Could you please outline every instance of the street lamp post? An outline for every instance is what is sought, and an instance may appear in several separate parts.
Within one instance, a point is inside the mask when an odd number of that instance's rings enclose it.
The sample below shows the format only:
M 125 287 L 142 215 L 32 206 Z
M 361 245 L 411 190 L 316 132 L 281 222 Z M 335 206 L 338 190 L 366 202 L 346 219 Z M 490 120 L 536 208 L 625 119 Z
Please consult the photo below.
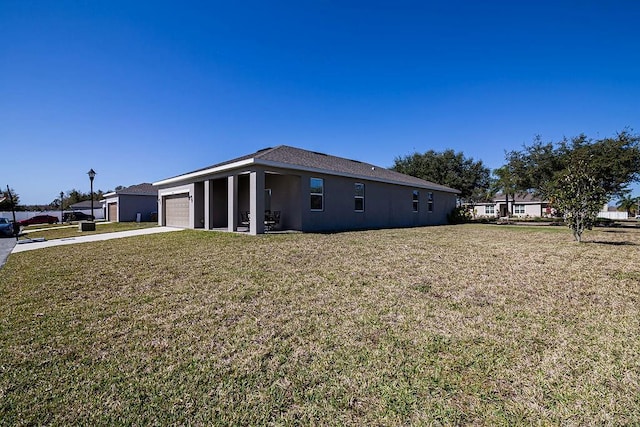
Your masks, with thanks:
M 62 224 L 64 219 L 63 214 L 63 198 L 64 194 L 61 190 L 60 195 L 60 209 L 61 213 L 60 224 Z
M 93 221 L 93 212 L 94 214 L 93 207 L 93 181 L 95 177 L 96 173 L 93 169 L 89 169 L 91 170 L 87 172 L 89 176 L 90 181 L 91 201 L 91 221 Z

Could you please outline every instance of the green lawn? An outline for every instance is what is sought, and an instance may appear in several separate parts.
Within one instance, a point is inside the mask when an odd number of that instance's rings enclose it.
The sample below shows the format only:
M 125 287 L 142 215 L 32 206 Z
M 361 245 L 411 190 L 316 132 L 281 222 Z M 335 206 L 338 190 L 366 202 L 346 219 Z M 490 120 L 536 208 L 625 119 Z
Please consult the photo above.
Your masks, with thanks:
M 640 229 L 599 230 L 586 233 L 584 244 L 576 244 L 566 228 L 467 225 L 330 234 L 248 235 L 187 231 L 84 244 L 81 252 L 72 245 L 13 254 L 0 272 L 0 421 L 1 425 L 82 424 L 179 424 L 231 425 L 298 424 L 343 425 L 560 424 L 565 425 L 640 424 Z

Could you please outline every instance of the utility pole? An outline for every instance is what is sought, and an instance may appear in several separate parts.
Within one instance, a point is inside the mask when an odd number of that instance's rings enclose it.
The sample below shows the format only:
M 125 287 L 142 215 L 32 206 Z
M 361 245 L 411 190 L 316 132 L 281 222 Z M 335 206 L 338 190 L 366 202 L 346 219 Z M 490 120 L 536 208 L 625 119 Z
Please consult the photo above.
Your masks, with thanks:
M 61 215 L 60 220 L 60 224 L 62 224 L 64 220 L 63 213 L 63 200 L 64 192 L 61 191 L 60 194 L 60 209 Z
M 13 225 L 13 229 L 16 240 L 18 240 L 19 236 L 19 226 L 16 221 L 15 209 L 15 205 L 14 203 L 12 194 L 8 185 L 7 186 L 7 192 L 11 206 L 12 211 Z

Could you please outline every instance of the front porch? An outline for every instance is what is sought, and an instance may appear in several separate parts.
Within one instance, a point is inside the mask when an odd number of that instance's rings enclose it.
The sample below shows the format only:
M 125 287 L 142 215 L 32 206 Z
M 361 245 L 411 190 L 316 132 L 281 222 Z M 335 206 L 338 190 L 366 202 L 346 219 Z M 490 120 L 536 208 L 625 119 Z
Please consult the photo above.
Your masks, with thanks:
M 268 231 L 289 230 L 301 230 L 301 193 L 300 176 L 272 171 L 252 170 L 235 174 L 207 179 L 194 183 L 192 203 L 193 211 L 193 228 L 224 230 L 235 232 L 246 232 L 253 235 L 264 233 Z M 276 211 L 279 217 L 275 220 Z

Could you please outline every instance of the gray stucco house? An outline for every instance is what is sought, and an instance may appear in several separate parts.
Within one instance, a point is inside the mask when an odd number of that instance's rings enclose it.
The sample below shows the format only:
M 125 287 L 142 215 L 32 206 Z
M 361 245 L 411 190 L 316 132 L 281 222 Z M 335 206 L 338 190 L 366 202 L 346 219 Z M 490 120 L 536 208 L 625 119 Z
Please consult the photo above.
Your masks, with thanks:
M 269 229 L 293 230 L 313 232 L 434 225 L 447 223 L 447 215 L 456 205 L 457 190 L 366 163 L 282 145 L 274 148 L 267 148 L 248 155 L 153 183 L 158 190 L 158 221 L 160 225 L 188 228 L 223 229 L 230 231 L 247 231 L 251 234 L 260 234 Z
M 150 183 L 142 183 L 104 194 L 102 202 L 105 210 L 105 220 L 113 222 L 132 222 L 137 220 L 138 213 L 140 215 L 140 220 L 146 222 L 156 220 L 156 214 L 158 207 L 158 189 Z

